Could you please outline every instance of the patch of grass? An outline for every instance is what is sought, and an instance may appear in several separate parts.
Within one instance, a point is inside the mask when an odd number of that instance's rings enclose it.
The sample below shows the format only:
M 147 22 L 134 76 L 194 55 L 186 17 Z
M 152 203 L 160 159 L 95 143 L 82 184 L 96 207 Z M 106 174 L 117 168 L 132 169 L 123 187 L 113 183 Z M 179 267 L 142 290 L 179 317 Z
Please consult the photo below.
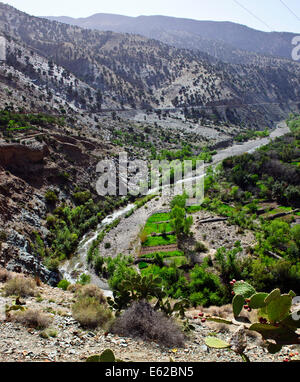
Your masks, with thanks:
M 141 257 L 147 259 L 154 259 L 156 254 L 158 253 L 160 255 L 164 258 L 175 257 L 180 257 L 184 256 L 184 253 L 181 251 L 172 251 L 168 252 L 157 252 L 149 254 L 142 255 Z
M 164 237 L 163 236 L 157 237 L 148 237 L 146 241 L 143 244 L 144 247 L 150 247 L 168 245 L 175 244 L 177 243 L 177 239 L 175 235 L 168 235 Z
M 147 222 L 145 226 L 144 231 L 147 234 L 158 233 L 169 232 L 173 231 L 173 227 L 172 227 L 171 223 L 151 223 Z
M 170 220 L 170 213 L 158 213 L 153 215 L 148 219 L 147 223 L 153 223 L 162 222 Z
M 68 281 L 64 279 L 62 280 L 58 283 L 57 287 L 65 291 L 67 290 L 71 283 Z
M 300 161 L 296 161 L 294 162 L 290 163 L 295 166 L 300 167 Z
M 273 215 L 286 212 L 291 212 L 293 209 L 291 207 L 287 207 L 281 206 L 277 208 L 272 210 L 267 214 L 272 215 Z
M 225 204 L 220 204 L 218 207 L 218 212 L 223 215 L 227 216 L 231 216 L 232 213 L 235 212 L 235 208 L 227 205 Z
M 86 285 L 90 283 L 91 279 L 91 276 L 87 274 L 81 274 L 78 280 L 78 283 L 82 285 Z

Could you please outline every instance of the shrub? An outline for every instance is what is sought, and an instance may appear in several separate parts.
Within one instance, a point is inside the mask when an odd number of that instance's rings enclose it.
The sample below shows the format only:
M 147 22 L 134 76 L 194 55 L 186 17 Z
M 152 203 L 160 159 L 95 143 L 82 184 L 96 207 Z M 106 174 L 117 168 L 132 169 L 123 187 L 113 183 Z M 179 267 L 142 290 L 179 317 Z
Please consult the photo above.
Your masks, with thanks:
M 211 305 L 215 305 L 219 306 L 227 302 L 226 299 L 226 292 L 225 288 L 222 284 L 220 278 L 216 275 L 210 272 L 208 272 L 206 266 L 202 265 L 203 266 L 196 265 L 193 269 L 190 274 L 190 281 L 188 287 L 190 295 L 188 299 L 192 302 L 193 306 L 201 305 L 205 307 Z
M 105 249 L 110 249 L 111 248 L 111 244 L 108 242 L 106 243 L 105 244 Z
M 50 324 L 51 320 L 50 316 L 39 311 L 37 310 L 29 309 L 23 312 L 17 312 L 9 317 L 10 320 L 13 321 L 21 323 L 29 327 L 31 327 L 39 329 L 43 329 L 47 328 Z
M 72 307 L 72 312 L 73 318 L 77 321 L 84 327 L 91 328 L 95 328 L 100 326 L 105 328 L 109 324 L 112 319 L 112 312 L 108 309 L 106 305 L 100 304 L 98 300 L 94 297 L 79 297 L 76 303 Z
M 82 285 L 86 285 L 90 283 L 91 279 L 91 276 L 86 274 L 81 274 L 79 279 L 78 282 L 78 283 Z
M 0 270 L 0 282 L 7 282 L 11 277 L 10 271 L 9 273 L 6 269 L 2 268 Z
M 161 312 L 155 311 L 149 303 L 142 301 L 135 302 L 116 320 L 111 329 L 112 333 L 127 337 L 140 338 L 149 341 L 155 341 L 164 346 L 169 347 L 182 347 L 184 344 L 184 335 L 172 319 L 167 317 Z
M 67 290 L 71 283 L 68 281 L 64 279 L 60 281 L 57 285 L 57 287 L 65 291 Z
M 35 292 L 35 282 L 31 279 L 25 277 L 21 275 L 19 275 L 9 280 L 6 284 L 4 290 L 6 296 L 16 295 L 22 297 L 30 296 L 34 296 Z
M 57 202 L 58 198 L 56 194 L 53 190 L 47 190 L 45 194 L 45 200 L 49 203 L 55 204 Z
M 106 299 L 104 295 L 102 290 L 98 287 L 97 286 L 92 284 L 89 284 L 84 286 L 77 291 L 77 295 L 80 297 L 92 297 L 96 299 L 100 304 L 106 304 Z
M 49 270 L 54 272 L 58 270 L 59 266 L 59 260 L 56 258 L 49 258 L 45 263 L 46 266 Z
M 97 275 L 101 274 L 103 272 L 103 268 L 105 261 L 104 259 L 101 255 L 97 254 L 93 257 L 93 266 L 95 271 Z
M 48 228 L 49 227 L 53 227 L 52 228 L 55 226 L 56 222 L 56 217 L 54 215 L 50 214 L 48 214 L 46 219 L 47 223 Z
M 90 191 L 86 190 L 88 191 L 78 192 L 73 194 L 73 196 L 74 200 L 77 205 L 81 205 L 84 204 L 89 201 L 90 198 L 91 200 L 91 195 Z

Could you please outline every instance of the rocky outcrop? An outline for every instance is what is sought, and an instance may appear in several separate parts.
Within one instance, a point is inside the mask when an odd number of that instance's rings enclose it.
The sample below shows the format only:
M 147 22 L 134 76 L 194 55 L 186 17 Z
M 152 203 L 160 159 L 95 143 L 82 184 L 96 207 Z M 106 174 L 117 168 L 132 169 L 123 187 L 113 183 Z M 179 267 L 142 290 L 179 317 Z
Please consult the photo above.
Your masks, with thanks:
M 6 243 L 2 243 L 0 251 L 1 254 L 0 259 L 0 265 L 4 267 L 10 271 L 38 276 L 42 281 L 49 284 L 49 285 L 56 286 L 61 279 L 61 275 L 57 272 L 53 272 L 48 269 L 42 264 L 41 259 L 34 255 L 30 253 L 30 246 L 28 240 L 23 236 L 16 231 L 12 230 L 10 234 Z
M 64 153 L 70 159 L 74 161 L 80 161 L 87 160 L 88 158 L 88 156 L 82 152 L 82 149 L 77 145 L 66 143 L 59 142 L 60 147 L 60 151 Z
M 34 164 L 42 162 L 45 157 L 49 152 L 47 146 L 43 144 L 36 142 L 29 146 L 18 144 L 0 144 L 0 164 L 6 168 L 24 168 L 30 164 Z

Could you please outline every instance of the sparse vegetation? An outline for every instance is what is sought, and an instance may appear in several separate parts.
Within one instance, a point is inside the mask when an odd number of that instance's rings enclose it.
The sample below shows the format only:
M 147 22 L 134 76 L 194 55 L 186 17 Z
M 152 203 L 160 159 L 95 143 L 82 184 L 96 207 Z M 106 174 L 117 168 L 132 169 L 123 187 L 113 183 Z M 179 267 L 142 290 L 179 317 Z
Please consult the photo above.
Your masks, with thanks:
M 39 329 L 44 329 L 48 327 L 52 321 L 50 316 L 41 312 L 41 311 L 36 310 L 32 309 L 27 309 L 29 310 L 21 311 L 17 311 L 13 314 L 9 314 L 9 319 L 12 321 L 18 322 L 23 324 L 29 327 Z
M 6 296 L 10 296 L 14 295 L 22 297 L 33 296 L 34 296 L 36 288 L 35 281 L 30 278 L 24 277 L 23 275 L 19 275 L 15 277 L 14 277 L 8 281 L 5 285 L 4 290 Z
M 72 314 L 74 319 L 80 323 L 83 327 L 92 328 L 101 327 L 106 328 L 112 320 L 113 316 L 109 308 L 105 304 L 101 304 L 98 298 L 94 297 L 88 297 L 80 296 L 72 307 Z
M 76 294 L 78 297 L 87 298 L 85 297 L 90 297 L 94 298 L 101 304 L 106 304 L 106 299 L 104 295 L 102 290 L 98 287 L 97 286 L 92 284 L 88 284 L 79 289 Z

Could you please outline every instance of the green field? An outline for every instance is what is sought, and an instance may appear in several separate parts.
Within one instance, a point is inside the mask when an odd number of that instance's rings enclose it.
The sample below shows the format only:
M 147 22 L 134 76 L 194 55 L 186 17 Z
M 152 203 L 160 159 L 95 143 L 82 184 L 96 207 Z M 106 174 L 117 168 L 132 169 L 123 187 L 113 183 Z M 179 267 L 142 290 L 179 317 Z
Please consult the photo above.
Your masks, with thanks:
M 291 207 L 287 207 L 281 206 L 277 208 L 272 210 L 272 211 L 269 212 L 270 215 L 274 215 L 279 213 L 290 212 L 293 210 Z
M 158 213 L 153 215 L 148 219 L 147 223 L 153 223 L 169 221 L 170 219 L 170 213 Z
M 153 259 L 154 258 L 156 254 L 158 254 L 164 258 L 168 258 L 172 257 L 172 258 L 176 257 L 180 257 L 184 256 L 184 253 L 181 251 L 177 251 L 163 252 L 159 252 L 159 251 L 154 253 L 142 255 L 141 258 L 149 259 Z
M 151 223 L 147 222 L 145 226 L 144 231 L 147 235 L 151 235 L 153 233 L 159 233 L 168 232 L 172 232 L 173 230 L 171 223 Z
M 177 239 L 175 235 L 168 235 L 164 237 L 163 236 L 155 237 L 148 237 L 146 241 L 143 243 L 143 247 L 148 247 L 161 246 L 175 244 L 177 243 Z

